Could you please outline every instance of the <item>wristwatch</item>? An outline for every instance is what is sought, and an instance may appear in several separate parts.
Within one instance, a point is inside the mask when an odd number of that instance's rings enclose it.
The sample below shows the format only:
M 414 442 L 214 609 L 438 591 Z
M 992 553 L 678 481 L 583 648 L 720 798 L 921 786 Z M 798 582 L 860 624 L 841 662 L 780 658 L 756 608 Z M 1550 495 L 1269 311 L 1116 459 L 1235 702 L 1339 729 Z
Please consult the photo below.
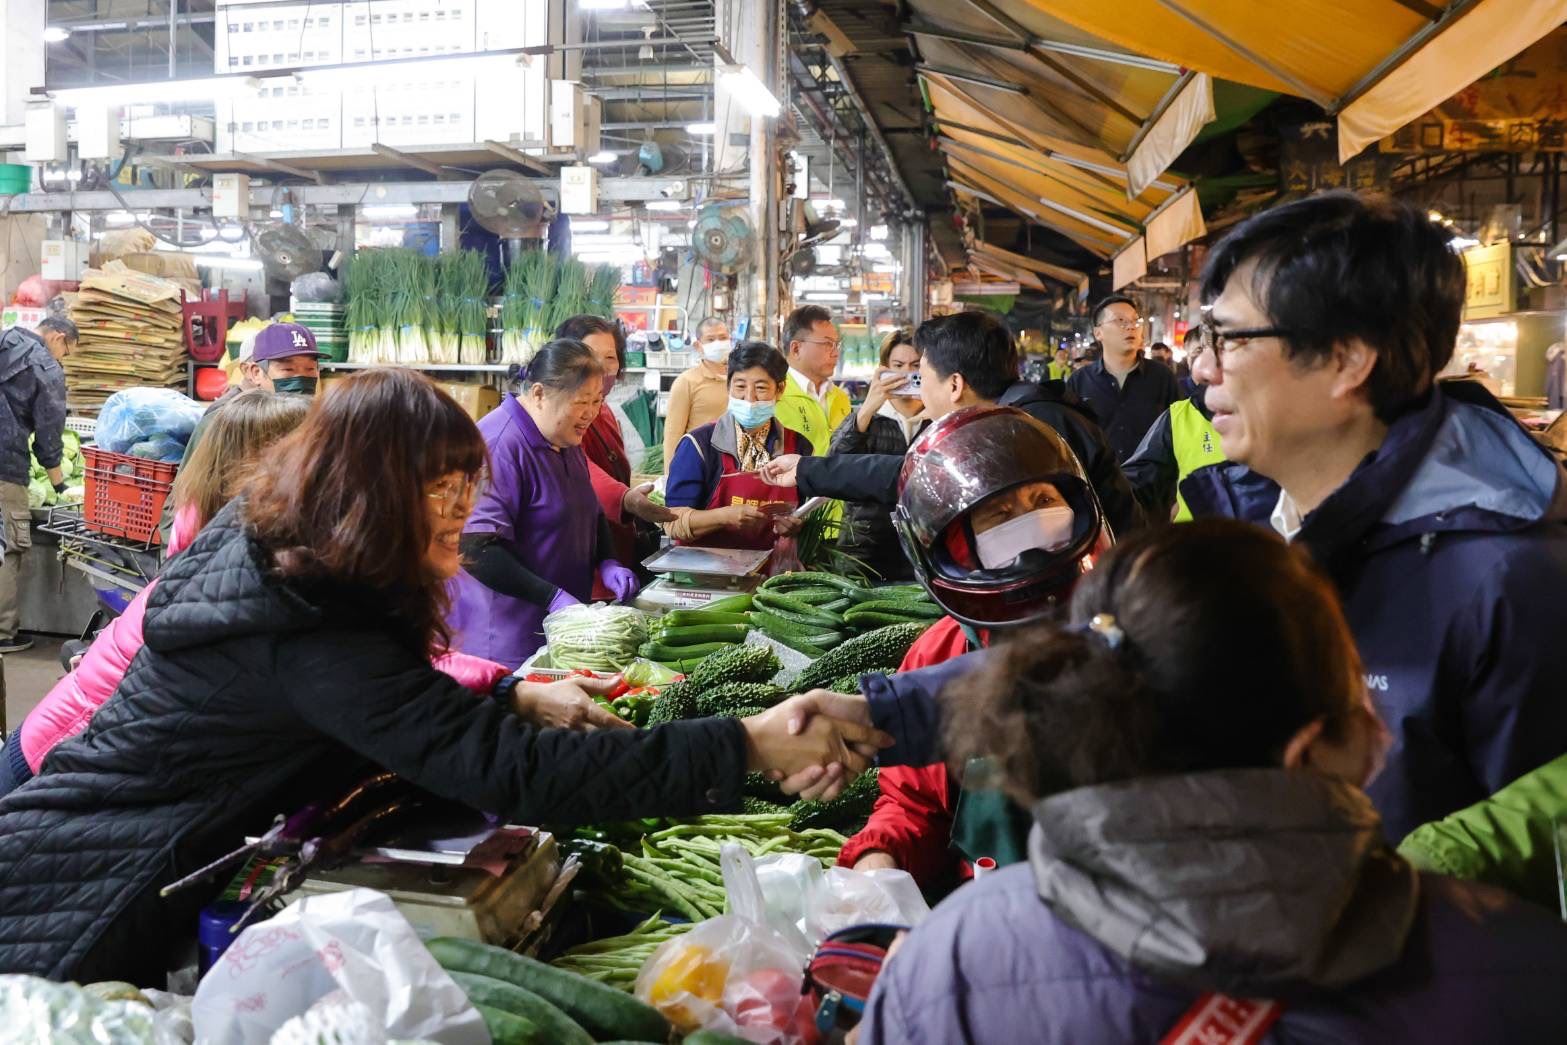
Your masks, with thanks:
M 517 686 L 522 680 L 520 676 L 514 675 L 504 675 L 493 684 L 490 691 L 490 698 L 505 708 L 510 708 L 513 694 Z

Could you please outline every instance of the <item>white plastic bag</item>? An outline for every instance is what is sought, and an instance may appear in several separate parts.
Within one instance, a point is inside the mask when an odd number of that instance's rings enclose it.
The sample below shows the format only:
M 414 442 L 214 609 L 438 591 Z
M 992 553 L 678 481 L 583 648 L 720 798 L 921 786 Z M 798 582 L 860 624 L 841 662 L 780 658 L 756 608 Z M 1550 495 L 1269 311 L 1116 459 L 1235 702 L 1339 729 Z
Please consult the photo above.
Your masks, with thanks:
M 905 870 L 889 869 L 864 872 L 834 866 L 826 870 L 816 882 L 806 901 L 804 928 L 807 937 L 816 945 L 832 933 L 850 926 L 866 924 L 884 924 L 914 927 L 930 913 L 930 909 L 914 880 Z
M 159 1029 L 153 1008 L 136 1001 L 103 1001 L 72 983 L 54 983 L 34 976 L 0 975 L 0 1042 L 4 1045 L 178 1045 L 178 1040 Z
M 447 1045 L 489 1045 L 490 1038 L 480 1015 L 460 988 L 438 965 L 387 895 L 366 888 L 298 899 L 272 919 L 245 929 L 198 985 L 192 1009 L 197 1042 L 230 1045 L 266 1045 L 284 1023 L 335 991 L 368 1009 L 386 1035 L 398 1038 L 424 1038 Z
M 762 1045 L 798 1045 L 806 1039 L 797 1021 L 804 966 L 812 950 L 792 924 L 768 916 L 749 852 L 732 844 L 723 846 L 722 861 L 730 913 L 699 923 L 689 932 L 660 946 L 643 966 L 635 986 L 636 996 L 660 1011 L 682 1034 L 704 1029 L 723 1032 Z

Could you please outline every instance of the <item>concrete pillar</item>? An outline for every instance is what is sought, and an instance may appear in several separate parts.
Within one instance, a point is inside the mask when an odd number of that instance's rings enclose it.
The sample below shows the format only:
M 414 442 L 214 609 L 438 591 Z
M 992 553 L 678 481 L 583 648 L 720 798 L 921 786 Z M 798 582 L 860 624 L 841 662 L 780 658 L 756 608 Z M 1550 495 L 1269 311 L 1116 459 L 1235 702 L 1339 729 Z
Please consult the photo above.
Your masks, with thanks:
M 46 24 L 46 0 L 0 0 L 0 125 L 21 124 L 24 119 L 25 108 L 32 88 L 43 86 L 45 79 L 45 42 L 42 35 Z

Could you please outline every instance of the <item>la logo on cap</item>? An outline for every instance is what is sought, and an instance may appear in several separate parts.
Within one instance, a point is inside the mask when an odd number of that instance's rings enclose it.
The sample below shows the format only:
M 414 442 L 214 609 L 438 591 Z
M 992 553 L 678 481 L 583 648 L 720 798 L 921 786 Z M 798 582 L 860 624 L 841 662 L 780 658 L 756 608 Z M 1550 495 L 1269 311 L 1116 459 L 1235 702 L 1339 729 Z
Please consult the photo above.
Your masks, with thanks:
M 295 347 L 308 347 L 308 342 L 302 333 L 296 330 L 292 334 L 292 342 Z

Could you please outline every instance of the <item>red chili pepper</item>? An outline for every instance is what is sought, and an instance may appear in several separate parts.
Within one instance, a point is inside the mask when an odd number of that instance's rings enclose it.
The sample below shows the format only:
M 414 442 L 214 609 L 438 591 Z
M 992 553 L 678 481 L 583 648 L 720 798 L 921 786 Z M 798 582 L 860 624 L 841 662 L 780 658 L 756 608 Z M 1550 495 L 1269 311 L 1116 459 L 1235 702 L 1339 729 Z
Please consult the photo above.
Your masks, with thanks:
M 523 680 L 534 683 L 548 683 L 557 681 L 556 677 L 552 675 L 537 672 L 528 674 Z
M 632 687 L 627 683 L 623 676 L 620 676 L 615 685 L 608 694 L 608 698 L 612 700 L 624 695 L 632 691 Z

